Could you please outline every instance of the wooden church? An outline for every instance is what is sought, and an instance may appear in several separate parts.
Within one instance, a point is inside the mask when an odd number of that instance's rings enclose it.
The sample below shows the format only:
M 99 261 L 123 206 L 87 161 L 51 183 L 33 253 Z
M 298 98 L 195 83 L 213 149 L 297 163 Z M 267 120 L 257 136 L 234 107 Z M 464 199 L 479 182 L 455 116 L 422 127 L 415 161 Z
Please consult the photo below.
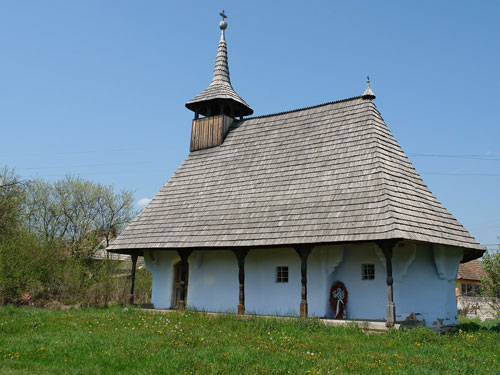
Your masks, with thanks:
M 133 255 L 133 274 L 137 257 L 142 255 L 153 276 L 152 302 L 157 309 L 193 307 L 200 310 L 272 315 L 282 315 L 381 320 L 391 327 L 397 321 L 412 319 L 433 328 L 457 324 L 455 281 L 459 264 L 480 257 L 484 250 L 431 193 L 390 132 L 373 101 L 375 96 L 369 85 L 362 95 L 286 112 L 250 117 L 254 111 L 232 88 L 228 67 L 225 14 L 223 18 L 213 77 L 210 86 L 185 105 L 194 113 L 191 130 L 190 154 L 150 203 L 109 247 L 108 251 Z M 133 277 L 131 295 L 133 300 Z

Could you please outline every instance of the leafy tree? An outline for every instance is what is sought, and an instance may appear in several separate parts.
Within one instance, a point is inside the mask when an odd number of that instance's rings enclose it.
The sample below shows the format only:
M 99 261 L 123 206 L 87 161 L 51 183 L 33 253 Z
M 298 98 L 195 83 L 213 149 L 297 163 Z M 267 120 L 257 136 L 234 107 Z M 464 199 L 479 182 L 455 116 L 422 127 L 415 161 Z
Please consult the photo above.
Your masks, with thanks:
M 483 269 L 486 274 L 481 280 L 482 285 L 485 295 L 489 297 L 489 301 L 492 308 L 500 315 L 500 250 L 494 251 L 487 250 L 482 259 L 483 263 Z

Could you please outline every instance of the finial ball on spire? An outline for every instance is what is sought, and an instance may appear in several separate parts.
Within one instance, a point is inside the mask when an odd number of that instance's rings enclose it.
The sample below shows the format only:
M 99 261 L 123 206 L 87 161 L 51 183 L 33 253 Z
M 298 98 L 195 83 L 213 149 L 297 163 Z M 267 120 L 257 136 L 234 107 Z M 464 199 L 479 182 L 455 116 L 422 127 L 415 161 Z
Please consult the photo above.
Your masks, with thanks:
M 222 21 L 220 21 L 219 26 L 219 27 L 221 30 L 225 30 L 227 27 L 227 22 L 225 20 L 227 17 L 224 11 L 223 9 L 221 13 L 218 14 L 222 17 Z

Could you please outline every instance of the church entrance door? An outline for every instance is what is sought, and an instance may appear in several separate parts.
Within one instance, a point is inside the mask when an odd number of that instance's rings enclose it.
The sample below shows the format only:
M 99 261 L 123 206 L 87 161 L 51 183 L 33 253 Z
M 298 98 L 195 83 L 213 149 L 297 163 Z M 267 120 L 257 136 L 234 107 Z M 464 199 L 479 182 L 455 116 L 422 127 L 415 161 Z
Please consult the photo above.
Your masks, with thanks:
M 174 289 L 173 293 L 174 299 L 173 308 L 177 309 L 178 307 L 178 303 L 181 298 L 181 263 L 179 260 L 174 266 Z M 188 289 L 189 269 L 189 264 L 187 264 L 185 287 L 186 292 L 186 302 L 187 300 Z

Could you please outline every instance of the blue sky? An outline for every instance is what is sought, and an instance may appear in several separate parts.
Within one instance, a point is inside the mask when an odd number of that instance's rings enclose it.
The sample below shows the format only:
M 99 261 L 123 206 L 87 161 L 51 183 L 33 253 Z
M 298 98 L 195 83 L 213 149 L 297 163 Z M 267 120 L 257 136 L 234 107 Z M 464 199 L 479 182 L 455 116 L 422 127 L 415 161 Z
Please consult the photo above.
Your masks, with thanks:
M 390 129 L 433 193 L 481 243 L 493 247 L 500 233 L 500 122 L 498 113 L 500 89 L 500 1 L 425 1 L 413 2 L 391 1 L 239 1 L 61 1 L 5 1 L 0 3 L 0 119 L 1 133 L 0 164 L 13 168 L 24 178 L 38 177 L 54 180 L 70 174 L 135 191 L 136 200 L 153 197 L 188 154 L 192 113 L 183 105 L 207 86 L 211 78 L 219 34 L 219 11 L 224 8 L 229 17 L 227 35 L 232 85 L 258 115 L 288 110 L 359 95 L 364 91 L 366 74 L 370 74 L 377 105 Z

